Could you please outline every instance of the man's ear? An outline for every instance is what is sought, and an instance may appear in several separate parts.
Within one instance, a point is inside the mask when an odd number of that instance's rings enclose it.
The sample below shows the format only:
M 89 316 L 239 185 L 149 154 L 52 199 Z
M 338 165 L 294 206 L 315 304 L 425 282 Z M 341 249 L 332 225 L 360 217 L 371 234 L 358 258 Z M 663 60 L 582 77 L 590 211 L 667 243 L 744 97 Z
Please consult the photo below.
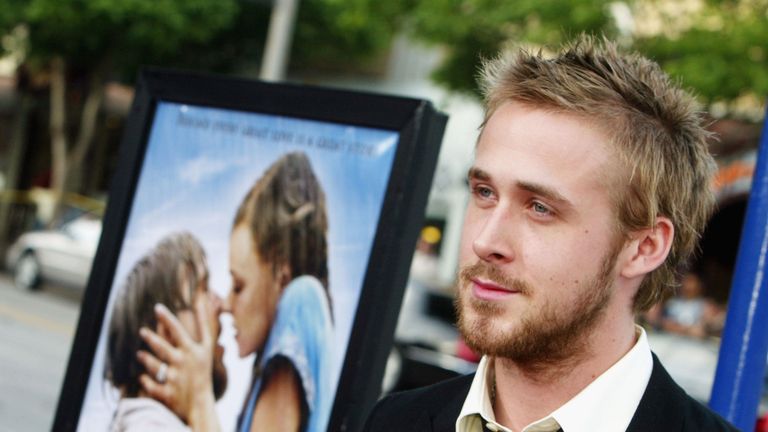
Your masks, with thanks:
M 620 274 L 627 278 L 633 278 L 646 275 L 662 265 L 666 259 L 670 251 L 674 236 L 674 226 L 668 218 L 664 217 L 657 217 L 654 226 L 632 232 L 627 246 L 625 252 L 627 258 L 621 269 Z

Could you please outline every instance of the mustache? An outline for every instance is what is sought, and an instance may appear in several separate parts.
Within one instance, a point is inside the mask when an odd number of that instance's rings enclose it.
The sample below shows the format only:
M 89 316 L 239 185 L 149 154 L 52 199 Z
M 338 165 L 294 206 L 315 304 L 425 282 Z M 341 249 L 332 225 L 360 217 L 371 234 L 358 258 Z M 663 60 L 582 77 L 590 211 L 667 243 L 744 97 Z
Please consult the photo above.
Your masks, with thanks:
M 528 284 L 519 279 L 508 276 L 497 267 L 484 261 L 479 261 L 476 263 L 462 267 L 459 273 L 459 278 L 464 286 L 469 283 L 474 279 L 481 278 L 511 290 L 517 291 L 524 295 L 530 294 L 533 290 Z

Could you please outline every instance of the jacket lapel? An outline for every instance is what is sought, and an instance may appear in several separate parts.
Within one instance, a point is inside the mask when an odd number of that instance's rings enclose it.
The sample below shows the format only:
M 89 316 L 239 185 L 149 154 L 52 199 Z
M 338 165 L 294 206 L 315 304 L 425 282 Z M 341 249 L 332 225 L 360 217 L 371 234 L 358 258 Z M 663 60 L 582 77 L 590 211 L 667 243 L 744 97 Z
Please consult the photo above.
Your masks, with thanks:
M 422 431 L 445 432 L 454 432 L 457 419 L 463 406 L 474 376 L 474 373 L 462 378 L 461 384 L 458 390 L 445 394 L 446 398 L 438 401 L 439 405 L 434 408 L 434 413 L 431 417 L 431 424 L 429 429 L 418 429 Z
M 682 389 L 675 383 L 661 364 L 655 354 L 653 354 L 653 368 L 649 382 L 637 409 L 626 432 L 669 431 L 677 431 L 682 430 L 684 421 L 683 416 L 685 395 Z

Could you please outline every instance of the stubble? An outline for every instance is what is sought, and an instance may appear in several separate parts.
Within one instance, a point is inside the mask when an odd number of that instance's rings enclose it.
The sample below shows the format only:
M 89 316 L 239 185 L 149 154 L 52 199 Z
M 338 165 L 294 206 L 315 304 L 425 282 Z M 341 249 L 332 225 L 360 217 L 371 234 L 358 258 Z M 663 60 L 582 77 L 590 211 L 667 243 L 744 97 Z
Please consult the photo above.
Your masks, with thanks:
M 462 268 L 459 274 L 460 285 L 456 303 L 459 330 L 468 346 L 478 353 L 507 359 L 528 370 L 544 370 L 556 365 L 565 366 L 589 354 L 589 335 L 604 313 L 612 297 L 612 271 L 616 262 L 618 251 L 612 250 L 604 259 L 597 274 L 573 287 L 581 293 L 571 305 L 550 301 L 545 303 L 537 310 L 527 309 L 516 326 L 505 329 L 503 323 L 506 306 L 501 302 L 481 300 L 473 296 L 470 291 L 471 279 L 480 277 L 516 291 L 516 295 L 530 298 L 539 289 L 547 289 L 547 287 L 533 287 L 523 281 L 509 277 L 495 266 L 483 261 Z

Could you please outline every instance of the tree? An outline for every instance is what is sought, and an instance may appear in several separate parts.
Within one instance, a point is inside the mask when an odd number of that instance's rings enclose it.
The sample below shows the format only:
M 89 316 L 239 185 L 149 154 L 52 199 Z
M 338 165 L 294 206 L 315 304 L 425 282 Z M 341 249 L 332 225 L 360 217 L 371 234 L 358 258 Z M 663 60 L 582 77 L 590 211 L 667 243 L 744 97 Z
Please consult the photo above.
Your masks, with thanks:
M 290 58 L 290 70 L 307 74 L 325 72 L 376 71 L 378 61 L 387 51 L 394 36 L 399 30 L 411 7 L 410 0 L 307 0 L 299 3 Z M 215 45 L 217 49 L 211 50 L 200 44 L 191 44 L 188 49 L 176 56 L 156 59 L 164 65 L 182 66 L 214 71 L 257 75 L 271 15 L 271 4 L 267 1 L 240 1 L 238 13 L 230 26 L 216 34 L 206 45 Z
M 51 187 L 59 203 L 64 192 L 74 186 L 71 182 L 92 142 L 102 100 L 105 79 L 116 79 L 132 82 L 139 66 L 147 64 L 219 72 L 234 72 L 254 75 L 259 63 L 269 21 L 271 4 L 267 1 L 215 0 L 0 0 L 0 33 L 7 35 L 21 28 L 25 34 L 26 58 L 17 81 L 22 84 L 19 93 L 29 89 L 24 84 L 35 83 L 34 94 L 38 97 L 41 77 L 48 101 L 38 100 L 37 107 L 49 106 L 51 153 Z M 307 71 L 363 69 L 387 49 L 410 0 L 311 0 L 300 4 L 291 60 L 293 67 Z M 26 99 L 32 98 L 32 91 L 27 91 Z
M 26 60 L 22 69 L 31 75 L 48 77 L 50 139 L 51 143 L 51 187 L 58 210 L 72 173 L 77 172 L 92 141 L 104 93 L 104 82 L 117 70 L 133 69 L 145 59 L 166 55 L 173 56 L 188 43 L 203 44 L 218 32 L 229 25 L 237 11 L 236 0 L 21 0 L 0 0 L 0 31 L 7 35 L 13 28 L 26 27 L 28 34 Z M 19 82 L 27 82 L 22 76 Z
M 389 47 L 394 36 L 400 29 L 402 22 L 406 19 L 412 7 L 410 0 L 311 0 L 300 3 L 292 52 L 291 68 L 307 71 L 323 70 L 337 72 L 348 72 L 352 70 L 369 70 L 375 68 L 371 66 Z
M 446 53 L 445 59 L 434 74 L 435 81 L 453 90 L 476 95 L 480 93 L 476 79 L 482 60 L 493 57 L 509 43 L 549 44 L 554 45 L 579 32 L 602 32 L 610 35 L 615 33 L 607 0 L 521 0 L 513 2 L 499 2 L 491 0 L 434 0 L 427 2 L 416 2 L 408 27 L 415 37 L 445 47 Z
M 724 114 L 735 114 L 742 104 L 755 103 L 756 95 L 768 95 L 768 49 L 765 42 L 768 38 L 768 0 L 705 0 L 681 2 L 661 0 L 628 0 L 624 2 L 579 0 L 524 0 L 502 3 L 489 0 L 434 0 L 416 3 L 409 27 L 415 37 L 440 45 L 446 50 L 446 58 L 434 74 L 436 81 L 453 90 L 479 95 L 476 78 L 482 59 L 493 56 L 509 44 L 528 44 L 536 46 L 554 46 L 580 32 L 603 34 L 610 37 L 619 37 L 622 42 L 656 60 L 669 74 L 699 95 L 703 104 L 711 109 L 724 108 Z M 629 12 L 629 25 L 621 29 L 617 24 L 617 8 Z
M 768 24 L 768 0 L 705 0 L 682 13 L 655 0 L 637 4 L 634 9 L 636 22 L 651 22 L 650 28 L 635 28 L 634 47 L 659 62 L 669 74 L 697 93 L 703 104 L 716 114 L 725 115 L 740 115 L 746 108 L 758 106 L 762 101 L 757 98 L 768 94 Z M 758 115 L 763 113 L 758 108 Z

